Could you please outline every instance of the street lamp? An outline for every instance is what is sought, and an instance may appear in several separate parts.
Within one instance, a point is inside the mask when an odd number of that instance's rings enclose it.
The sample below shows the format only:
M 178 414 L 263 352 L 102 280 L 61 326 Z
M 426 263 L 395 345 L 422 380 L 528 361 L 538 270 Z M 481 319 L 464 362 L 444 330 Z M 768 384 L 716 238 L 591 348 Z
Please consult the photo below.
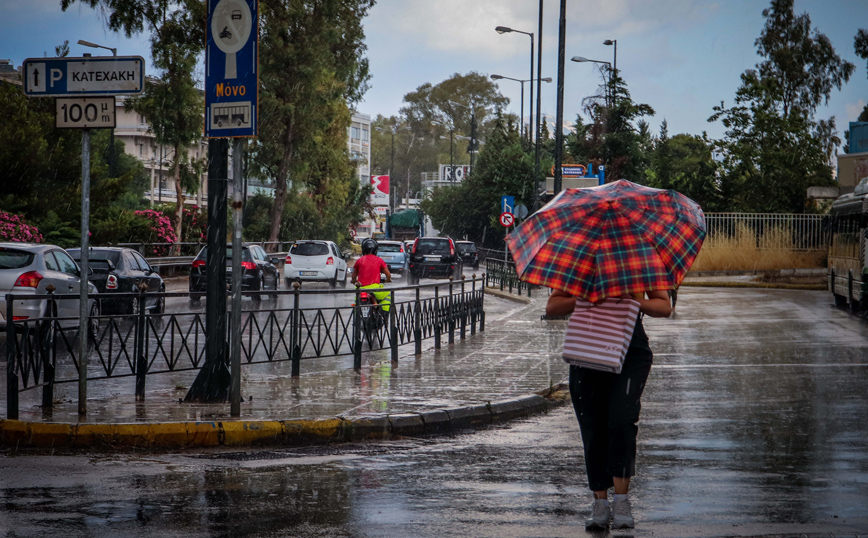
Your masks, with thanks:
M 449 126 L 450 132 L 450 180 L 454 180 L 454 156 L 453 152 L 454 138 L 454 123 L 450 122 Z M 430 122 L 435 125 L 446 127 L 447 126 L 437 120 Z
M 526 32 L 503 26 L 498 26 L 494 29 L 500 34 L 515 32 L 529 36 L 530 40 L 530 80 L 534 80 L 534 34 L 531 32 Z M 531 107 L 530 105 L 529 125 L 533 125 L 533 101 L 534 97 L 533 88 L 533 83 L 530 86 L 530 99 Z M 531 141 L 533 141 L 533 133 L 531 136 Z M 522 118 L 522 124 L 523 122 L 523 116 Z
M 570 61 L 581 63 L 587 62 L 594 63 L 604 64 L 608 66 L 609 79 L 606 85 L 606 101 L 607 107 L 610 106 L 609 98 L 609 94 L 611 82 L 613 74 L 612 64 L 610 62 L 594 60 L 579 56 L 574 56 Z
M 617 72 L 617 40 L 613 40 L 607 39 L 602 43 L 605 45 L 610 46 L 614 46 L 614 63 L 613 68 L 616 74 Z
M 533 82 L 535 79 L 524 80 L 493 74 L 489 78 L 496 80 L 505 79 L 520 82 L 521 86 L 521 112 L 520 131 L 520 135 L 523 139 L 524 134 L 523 127 L 523 110 L 524 82 L 531 82 L 531 90 L 533 87 Z M 540 79 L 540 81 L 551 83 L 553 79 L 550 77 Z M 529 132 L 532 126 L 532 119 L 529 121 Z M 533 140 L 533 136 L 532 131 L 528 133 L 531 135 L 528 139 Z M 531 97 L 530 107 L 533 108 L 533 101 Z
M 115 155 L 114 144 L 114 128 L 111 129 L 109 160 L 109 176 L 114 177 L 115 162 L 114 153 Z M 113 56 L 117 56 L 117 49 L 100 45 L 83 40 L 78 40 L 78 44 L 84 46 L 94 48 L 100 48 L 112 51 Z

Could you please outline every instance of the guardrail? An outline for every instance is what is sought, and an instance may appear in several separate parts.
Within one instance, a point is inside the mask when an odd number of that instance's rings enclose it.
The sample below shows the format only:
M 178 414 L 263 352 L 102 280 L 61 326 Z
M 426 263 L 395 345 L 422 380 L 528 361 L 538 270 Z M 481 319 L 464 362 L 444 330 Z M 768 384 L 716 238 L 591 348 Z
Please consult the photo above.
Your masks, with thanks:
M 358 290 L 306 290 L 247 292 L 243 295 L 291 296 L 293 306 L 241 312 L 241 360 L 243 365 L 291 360 L 291 376 L 299 377 L 302 361 L 316 358 L 349 355 L 354 356 L 354 369 L 361 370 L 362 350 L 390 349 L 391 361 L 398 361 L 398 346 L 413 343 L 415 355 L 422 354 L 422 340 L 433 338 L 435 348 L 440 349 L 444 333 L 453 344 L 457 333 L 460 340 L 485 329 L 484 276 L 466 280 L 382 289 L 391 293 L 391 308 L 382 327 L 366 330 L 363 325 Z M 144 399 L 147 375 L 197 370 L 205 363 L 205 312 L 157 313 L 145 308 L 146 301 L 155 297 L 189 297 L 189 293 L 141 293 L 113 294 L 113 298 L 130 298 L 139 302 L 138 315 L 96 316 L 89 337 L 88 353 L 84 361 L 88 381 L 135 376 L 135 397 Z M 55 385 L 78 382 L 80 364 L 77 331 L 68 327 L 78 325 L 77 319 L 54 316 L 59 301 L 77 300 L 77 296 L 48 294 L 42 295 L 7 295 L 6 319 L 13 320 L 13 304 L 25 301 L 44 301 L 46 316 L 8 323 L 6 334 L 7 385 L 7 418 L 18 419 L 18 393 L 41 387 L 43 408 L 52 407 Z M 300 306 L 301 297 L 331 294 L 354 301 L 352 305 L 325 308 Z M 423 290 L 433 291 L 433 296 L 422 297 Z

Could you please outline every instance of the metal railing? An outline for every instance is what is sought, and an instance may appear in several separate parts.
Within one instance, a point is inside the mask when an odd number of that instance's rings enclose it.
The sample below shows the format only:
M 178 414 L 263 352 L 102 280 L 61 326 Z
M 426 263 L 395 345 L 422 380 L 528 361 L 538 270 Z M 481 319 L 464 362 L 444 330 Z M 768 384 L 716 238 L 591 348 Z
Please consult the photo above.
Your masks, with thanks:
M 514 289 L 521 297 L 523 289 L 529 298 L 531 296 L 531 291 L 534 286 L 519 279 L 516 270 L 514 262 L 510 261 L 505 262 L 501 259 L 489 258 L 485 261 L 486 271 L 486 286 L 497 287 L 502 291 L 507 291 L 512 294 Z
M 391 361 L 397 361 L 399 346 L 413 344 L 415 354 L 422 354 L 422 340 L 433 338 L 435 348 L 440 349 L 444 333 L 452 344 L 457 334 L 460 339 L 484 330 L 484 275 L 478 278 L 381 290 L 391 292 L 391 306 L 383 325 L 373 330 L 365 330 L 361 315 L 360 290 L 302 290 L 258 292 L 243 292 L 247 295 L 291 296 L 292 306 L 241 312 L 241 363 L 245 365 L 291 360 L 291 376 L 299 376 L 303 360 L 352 354 L 355 370 L 361 369 L 363 350 L 390 350 Z M 155 298 L 189 297 L 188 293 L 142 293 L 113 294 L 113 298 L 128 298 L 138 301 L 137 315 L 98 315 L 98 329 L 92 330 L 86 360 L 87 380 L 136 377 L 136 399 L 144 399 L 147 376 L 200 369 L 205 362 L 205 312 L 156 313 L 145 307 L 147 300 Z M 7 320 L 13 319 L 13 304 L 29 301 L 43 301 L 47 316 L 8 323 L 6 335 L 7 385 L 7 418 L 18 419 L 18 393 L 41 387 L 43 407 L 52 407 L 54 385 L 79 382 L 80 354 L 77 342 L 77 319 L 55 316 L 59 302 L 78 299 L 69 295 L 24 295 L 6 294 Z M 323 307 L 301 307 L 301 298 L 326 294 L 354 302 L 345 306 Z M 433 292 L 432 296 L 423 296 L 422 291 Z
M 825 250 L 829 248 L 830 235 L 822 222 L 824 215 L 804 214 L 720 213 L 705 213 L 707 231 L 706 242 L 711 245 L 720 240 L 753 241 L 757 249 L 812 250 Z

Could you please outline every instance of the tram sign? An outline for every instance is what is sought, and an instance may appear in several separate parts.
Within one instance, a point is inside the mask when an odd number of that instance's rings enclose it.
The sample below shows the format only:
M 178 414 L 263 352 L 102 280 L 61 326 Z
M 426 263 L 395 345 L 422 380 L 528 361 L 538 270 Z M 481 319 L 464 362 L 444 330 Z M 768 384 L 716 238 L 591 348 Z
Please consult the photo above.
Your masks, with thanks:
M 37 58 L 30 58 L 23 61 L 25 95 L 33 97 L 90 96 L 141 94 L 144 88 L 145 62 L 141 56 L 119 56 L 115 57 Z

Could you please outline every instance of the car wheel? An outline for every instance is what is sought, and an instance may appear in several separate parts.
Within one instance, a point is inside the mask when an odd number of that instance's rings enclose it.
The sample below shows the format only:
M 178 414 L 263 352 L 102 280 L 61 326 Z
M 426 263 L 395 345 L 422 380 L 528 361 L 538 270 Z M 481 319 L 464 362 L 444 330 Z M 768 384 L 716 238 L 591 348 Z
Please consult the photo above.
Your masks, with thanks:
M 154 313 L 161 314 L 165 312 L 165 306 L 166 300 L 165 296 L 160 296 L 157 301 L 154 309 Z M 160 293 L 165 293 L 165 286 L 160 286 Z
M 265 284 L 264 277 L 260 276 L 258 284 L 256 291 L 263 291 L 265 288 Z M 258 294 L 256 294 L 251 296 L 251 299 L 255 302 L 261 302 L 262 298 L 262 296 Z
M 90 343 L 95 343 L 99 333 L 100 323 L 99 317 L 100 313 L 99 303 L 95 301 L 91 307 L 89 312 L 87 328 L 88 333 L 87 336 Z
M 344 288 L 346 287 L 348 280 L 347 272 L 345 270 L 345 275 L 343 279 L 340 283 L 341 287 Z

